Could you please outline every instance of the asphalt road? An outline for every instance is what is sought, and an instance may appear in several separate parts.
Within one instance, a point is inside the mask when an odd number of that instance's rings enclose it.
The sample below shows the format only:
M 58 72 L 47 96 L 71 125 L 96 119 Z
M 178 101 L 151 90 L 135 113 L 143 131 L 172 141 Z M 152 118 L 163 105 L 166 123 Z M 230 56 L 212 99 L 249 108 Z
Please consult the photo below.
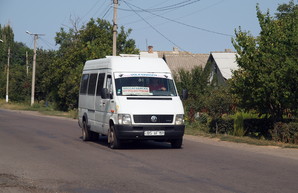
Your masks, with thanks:
M 138 192 L 184 193 L 199 192 L 207 193 L 212 192 L 260 192 L 281 193 L 298 192 L 298 149 L 286 149 L 271 147 L 257 147 L 249 145 L 229 143 L 199 137 L 185 136 L 182 149 L 171 149 L 168 143 L 147 142 L 127 144 L 123 150 L 112 150 L 108 148 L 106 138 L 102 137 L 96 142 L 81 142 L 81 131 L 75 120 L 60 118 L 46 117 L 24 112 L 4 110 L 0 109 L 0 192 L 11 193 L 27 192 L 40 193 L 56 192 L 93 193 L 97 192 L 108 193 L 125 192 L 129 193 Z

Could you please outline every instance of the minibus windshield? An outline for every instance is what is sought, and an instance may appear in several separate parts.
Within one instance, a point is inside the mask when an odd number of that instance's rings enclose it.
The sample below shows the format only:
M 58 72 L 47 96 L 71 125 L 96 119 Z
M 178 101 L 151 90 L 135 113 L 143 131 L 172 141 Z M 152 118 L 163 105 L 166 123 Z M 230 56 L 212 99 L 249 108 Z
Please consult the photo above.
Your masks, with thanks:
M 156 73 L 115 73 L 116 94 L 119 96 L 177 96 L 177 93 L 175 88 L 174 83 L 170 74 Z

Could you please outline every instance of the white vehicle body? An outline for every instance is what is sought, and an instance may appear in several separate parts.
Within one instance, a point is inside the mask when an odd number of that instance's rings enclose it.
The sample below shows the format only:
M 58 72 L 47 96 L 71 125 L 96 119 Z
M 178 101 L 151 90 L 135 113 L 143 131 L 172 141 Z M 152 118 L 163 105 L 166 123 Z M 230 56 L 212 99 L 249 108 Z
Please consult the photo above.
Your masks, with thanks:
M 111 148 L 118 148 L 123 140 L 155 140 L 171 142 L 173 148 L 180 148 L 182 144 L 182 140 L 184 133 L 184 122 L 183 118 L 184 112 L 182 103 L 176 89 L 171 72 L 164 60 L 159 58 L 136 57 L 109 56 L 103 59 L 90 60 L 86 62 L 83 71 L 79 97 L 78 114 L 79 124 L 82 129 L 83 135 L 83 140 L 89 140 L 93 138 L 97 138 L 98 134 L 107 135 L 109 143 Z M 157 82 L 163 85 L 159 88 L 153 88 Z

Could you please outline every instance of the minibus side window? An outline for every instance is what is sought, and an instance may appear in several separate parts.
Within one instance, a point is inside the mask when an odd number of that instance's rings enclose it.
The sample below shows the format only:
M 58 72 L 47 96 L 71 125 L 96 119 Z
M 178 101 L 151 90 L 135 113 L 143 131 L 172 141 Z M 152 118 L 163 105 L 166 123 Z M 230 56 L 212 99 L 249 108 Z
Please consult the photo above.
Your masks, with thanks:
M 90 77 L 88 88 L 88 95 L 94 95 L 95 93 L 96 82 L 97 78 L 97 74 L 91 74 Z
M 100 73 L 98 76 L 97 88 L 96 92 L 96 96 L 101 96 L 101 91 L 103 87 L 105 75 L 105 73 Z
M 87 87 L 89 78 L 89 74 L 83 74 L 81 82 L 80 90 L 80 94 L 86 94 L 87 92 Z
M 113 91 L 112 93 L 113 90 L 112 85 L 112 79 L 111 75 L 107 75 L 106 88 L 108 89 L 111 99 L 113 95 Z

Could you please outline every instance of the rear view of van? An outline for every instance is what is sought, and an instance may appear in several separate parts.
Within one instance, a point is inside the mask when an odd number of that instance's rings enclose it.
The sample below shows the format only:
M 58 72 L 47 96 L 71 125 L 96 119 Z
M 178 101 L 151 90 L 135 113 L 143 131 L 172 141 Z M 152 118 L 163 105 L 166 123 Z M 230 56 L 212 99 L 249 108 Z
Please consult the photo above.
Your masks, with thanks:
M 177 91 L 171 72 L 164 60 L 159 58 L 150 58 L 146 57 L 142 58 L 138 56 L 133 57 L 112 56 L 101 59 L 91 60 L 86 62 L 84 67 L 81 81 L 79 97 L 78 120 L 79 124 L 82 129 L 82 139 L 85 141 L 98 139 L 99 134 L 108 136 L 108 141 L 110 148 L 114 149 L 121 148 L 123 141 L 140 140 L 153 140 L 165 142 L 169 142 L 173 148 L 181 148 L 183 140 L 184 131 L 185 127 L 184 122 L 184 112 L 182 103 Z

